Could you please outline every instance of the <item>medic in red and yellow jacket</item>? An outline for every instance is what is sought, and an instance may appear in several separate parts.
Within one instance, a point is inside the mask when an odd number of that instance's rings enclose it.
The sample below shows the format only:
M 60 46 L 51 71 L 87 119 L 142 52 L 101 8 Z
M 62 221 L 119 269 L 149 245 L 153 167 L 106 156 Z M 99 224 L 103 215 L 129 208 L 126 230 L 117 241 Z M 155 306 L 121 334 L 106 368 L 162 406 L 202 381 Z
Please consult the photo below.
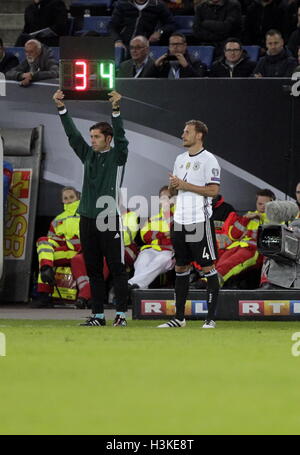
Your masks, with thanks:
M 140 248 L 141 251 L 145 249 L 150 248 L 160 251 L 166 250 L 173 251 L 173 248 L 170 233 L 173 223 L 174 206 L 171 206 L 167 211 L 162 207 L 157 215 L 153 216 L 148 220 L 140 231 L 141 237 L 145 245 Z

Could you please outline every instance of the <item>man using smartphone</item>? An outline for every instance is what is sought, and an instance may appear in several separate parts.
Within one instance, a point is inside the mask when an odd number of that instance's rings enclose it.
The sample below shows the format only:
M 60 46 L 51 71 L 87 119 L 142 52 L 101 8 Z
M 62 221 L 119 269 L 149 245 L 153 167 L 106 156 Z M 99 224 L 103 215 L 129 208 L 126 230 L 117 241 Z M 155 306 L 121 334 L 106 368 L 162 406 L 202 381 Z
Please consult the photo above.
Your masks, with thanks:
M 177 79 L 191 77 L 201 77 L 205 76 L 207 70 L 206 65 L 199 60 L 194 60 L 189 54 L 187 47 L 186 39 L 184 35 L 178 32 L 174 32 L 169 39 L 169 47 L 168 52 L 164 54 L 155 61 L 155 65 L 157 69 L 157 77 L 162 78 Z

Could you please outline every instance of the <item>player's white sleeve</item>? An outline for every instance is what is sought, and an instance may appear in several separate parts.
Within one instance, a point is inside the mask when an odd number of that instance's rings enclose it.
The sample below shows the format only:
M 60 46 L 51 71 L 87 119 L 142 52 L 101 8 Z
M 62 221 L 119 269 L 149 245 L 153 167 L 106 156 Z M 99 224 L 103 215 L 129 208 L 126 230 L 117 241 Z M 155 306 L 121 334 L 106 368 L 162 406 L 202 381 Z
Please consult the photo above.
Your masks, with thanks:
M 217 160 L 214 156 L 211 156 L 209 160 L 205 163 L 205 178 L 206 184 L 210 184 L 211 183 L 216 184 L 220 184 L 221 169 Z

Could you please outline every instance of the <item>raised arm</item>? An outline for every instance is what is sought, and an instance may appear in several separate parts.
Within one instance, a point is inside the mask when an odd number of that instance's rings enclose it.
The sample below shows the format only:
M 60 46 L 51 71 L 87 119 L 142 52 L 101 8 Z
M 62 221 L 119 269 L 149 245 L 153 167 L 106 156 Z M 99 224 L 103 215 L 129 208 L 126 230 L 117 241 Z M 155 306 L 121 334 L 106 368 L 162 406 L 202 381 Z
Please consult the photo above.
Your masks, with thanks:
M 109 100 L 112 106 L 112 122 L 114 134 L 114 145 L 115 151 L 117 158 L 117 164 L 122 165 L 126 163 L 128 154 L 128 141 L 125 136 L 125 131 L 123 127 L 123 122 L 120 113 L 120 102 L 122 97 L 117 91 L 113 91 L 108 94 L 109 96 Z
M 64 93 L 60 90 L 57 90 L 53 96 L 53 99 L 58 110 L 65 132 L 69 140 L 70 145 L 73 149 L 82 162 L 83 164 L 90 149 L 89 145 L 86 143 L 81 134 L 77 129 L 72 119 L 69 115 L 66 107 L 63 101 L 64 97 Z

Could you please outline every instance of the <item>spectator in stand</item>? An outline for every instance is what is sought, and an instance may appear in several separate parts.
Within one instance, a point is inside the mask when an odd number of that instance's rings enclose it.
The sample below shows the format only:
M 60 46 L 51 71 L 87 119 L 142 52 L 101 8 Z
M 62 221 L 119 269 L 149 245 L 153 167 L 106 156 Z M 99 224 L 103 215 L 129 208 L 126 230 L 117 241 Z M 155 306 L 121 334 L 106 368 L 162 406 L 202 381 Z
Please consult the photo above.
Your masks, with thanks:
M 298 58 L 298 54 L 300 43 L 300 8 L 299 6 L 297 16 L 298 18 L 297 29 L 290 35 L 287 46 L 289 50 L 290 50 L 294 57 Z
M 26 7 L 24 15 L 24 27 L 16 42 L 15 46 L 23 46 L 29 39 L 34 38 L 38 39 L 39 41 L 48 46 L 59 46 L 59 37 L 67 34 L 68 30 L 68 13 L 64 1 L 60 0 L 33 0 L 31 5 Z
M 250 45 L 258 45 L 263 47 L 265 43 L 264 41 L 266 32 L 271 29 L 276 29 L 282 32 L 283 26 L 283 11 L 277 0 L 253 0 L 247 10 L 245 21 L 245 36 L 243 42 Z
M 270 201 L 275 200 L 275 196 L 273 192 L 267 189 L 261 189 L 256 194 L 256 211 L 247 213 L 246 215 L 237 217 L 235 222 L 230 227 L 228 233 L 232 242 L 225 250 L 216 263 L 216 268 L 218 272 L 221 284 L 223 284 L 230 278 L 237 275 L 251 267 L 260 267 L 262 263 L 262 257 L 257 250 L 257 237 L 258 227 L 269 222 L 266 217 L 265 210 L 265 204 Z
M 225 43 L 223 50 L 224 54 L 221 58 L 214 62 L 209 73 L 209 77 L 248 77 L 252 76 L 256 63 L 250 60 L 246 51 L 242 49 L 242 44 L 240 40 L 236 38 L 228 38 Z
M 159 190 L 160 206 L 160 210 L 158 214 L 150 218 L 141 229 L 141 238 L 145 245 L 141 247 L 140 252 L 134 264 L 134 276 L 128 281 L 129 289 L 147 288 L 157 276 L 172 269 L 175 265 L 174 254 L 170 233 L 173 222 L 174 207 L 171 201 L 170 189 L 165 185 Z
M 283 36 L 287 42 L 289 38 L 293 31 L 296 29 L 298 21 L 298 9 L 300 6 L 300 0 L 282 0 L 280 4 L 281 7 L 283 11 Z
M 154 60 L 149 55 L 150 50 L 149 45 L 149 41 L 143 36 L 137 36 L 131 40 L 129 48 L 130 50 L 131 59 L 125 61 L 121 63 L 118 73 L 118 77 L 131 78 L 138 78 L 155 77 L 156 69 L 154 64 Z
M 263 77 L 291 77 L 298 62 L 291 56 L 289 51 L 284 47 L 284 41 L 280 32 L 272 29 L 266 33 L 266 44 L 267 52 L 265 56 L 260 58 L 259 62 L 254 70 L 254 77 L 258 78 Z
M 143 35 L 149 40 L 150 44 L 161 44 L 167 40 L 170 35 L 176 28 L 176 26 L 172 15 L 162 0 L 118 0 L 115 5 L 112 15 L 111 26 L 111 31 L 112 35 L 115 40 L 115 46 L 118 47 L 122 46 L 127 47 L 131 39 L 136 36 Z
M 300 46 L 298 47 L 297 58 L 297 62 L 298 64 L 294 70 L 294 72 L 300 72 Z
M 3 45 L 3 41 L 0 37 L 0 73 L 4 73 L 4 74 L 19 64 L 19 61 L 17 57 L 11 52 L 6 51 Z
M 157 77 L 164 78 L 175 79 L 191 77 L 201 77 L 205 76 L 207 70 L 206 65 L 199 60 L 194 59 L 189 55 L 185 35 L 175 32 L 169 37 L 169 47 L 168 52 L 164 54 L 155 61 L 155 65 L 157 69 Z
M 37 40 L 28 40 L 25 45 L 25 49 L 26 59 L 6 74 L 7 79 L 19 81 L 21 86 L 26 87 L 37 81 L 48 79 L 58 78 L 59 68 L 51 50 L 47 46 L 43 45 Z
M 165 3 L 168 8 L 172 11 L 174 15 L 193 15 L 194 13 L 195 0 L 164 0 Z
M 216 46 L 219 50 L 222 43 L 230 36 L 239 36 L 241 32 L 242 20 L 240 3 L 236 0 L 208 0 L 200 3 L 196 8 L 193 29 L 193 33 L 199 44 L 204 45 L 211 45 Z

